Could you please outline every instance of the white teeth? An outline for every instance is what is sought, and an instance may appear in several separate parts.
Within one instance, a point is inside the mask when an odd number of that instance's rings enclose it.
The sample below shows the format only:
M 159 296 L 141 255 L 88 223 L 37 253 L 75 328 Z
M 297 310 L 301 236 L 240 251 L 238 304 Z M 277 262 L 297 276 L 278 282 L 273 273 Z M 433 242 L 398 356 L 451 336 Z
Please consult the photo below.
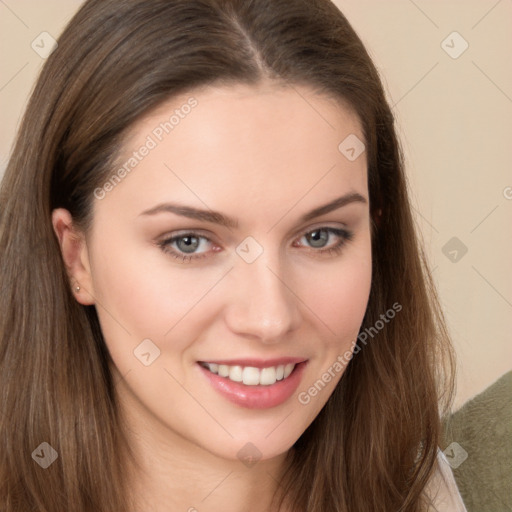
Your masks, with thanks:
M 229 375 L 229 366 L 225 365 L 219 365 L 218 368 L 218 375 L 222 377 L 228 377 Z M 215 373 L 214 369 L 209 365 L 209 369 L 214 373 Z
M 258 368 L 252 367 L 245 367 L 243 370 L 243 383 L 246 385 L 258 385 L 260 382 L 260 372 Z
M 222 377 L 226 377 L 235 382 L 243 382 L 243 384 L 249 386 L 262 385 L 266 386 L 275 384 L 276 382 L 287 378 L 292 372 L 296 365 L 292 363 L 275 367 L 259 368 L 253 367 L 231 366 L 213 363 L 202 363 L 203 366 L 213 373 Z
M 293 364 L 287 364 L 284 368 L 284 378 L 287 378 L 291 373 L 292 372 L 295 365 Z
M 277 371 L 275 367 L 271 367 L 269 368 L 265 368 L 261 369 L 260 374 L 260 382 L 258 382 L 262 385 L 269 385 L 273 384 L 277 381 L 276 376 Z
M 240 366 L 231 366 L 229 370 L 229 379 L 236 382 L 242 382 L 242 367 Z

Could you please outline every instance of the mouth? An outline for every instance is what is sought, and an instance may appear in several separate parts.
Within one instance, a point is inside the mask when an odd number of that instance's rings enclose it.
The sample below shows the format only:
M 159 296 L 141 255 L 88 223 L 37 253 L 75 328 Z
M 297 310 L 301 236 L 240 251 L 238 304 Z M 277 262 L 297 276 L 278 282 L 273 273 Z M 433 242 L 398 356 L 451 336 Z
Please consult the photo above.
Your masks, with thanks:
M 277 406 L 285 402 L 291 397 L 298 387 L 308 360 L 297 358 L 287 358 L 273 361 L 252 360 L 220 361 L 211 362 L 199 361 L 198 366 L 213 388 L 225 398 L 239 406 L 252 409 L 263 409 Z
M 234 382 L 242 383 L 247 386 L 269 386 L 274 385 L 277 381 L 281 381 L 287 379 L 296 367 L 296 363 L 290 363 L 264 367 L 260 368 L 253 366 L 231 365 L 215 363 L 201 362 L 199 364 L 214 374 L 228 379 Z

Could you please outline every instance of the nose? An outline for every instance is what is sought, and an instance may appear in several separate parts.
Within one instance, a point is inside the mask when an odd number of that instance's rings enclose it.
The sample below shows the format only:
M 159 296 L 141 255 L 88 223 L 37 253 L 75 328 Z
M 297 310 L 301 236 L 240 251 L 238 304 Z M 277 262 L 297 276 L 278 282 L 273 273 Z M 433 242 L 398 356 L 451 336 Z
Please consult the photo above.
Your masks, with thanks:
M 231 273 L 234 290 L 225 316 L 227 324 L 231 331 L 240 336 L 256 338 L 263 343 L 272 344 L 283 340 L 286 335 L 297 329 L 301 322 L 300 301 L 294 291 L 288 275 L 280 271 L 280 265 L 275 263 L 278 259 L 261 256 L 250 265 L 240 260 Z

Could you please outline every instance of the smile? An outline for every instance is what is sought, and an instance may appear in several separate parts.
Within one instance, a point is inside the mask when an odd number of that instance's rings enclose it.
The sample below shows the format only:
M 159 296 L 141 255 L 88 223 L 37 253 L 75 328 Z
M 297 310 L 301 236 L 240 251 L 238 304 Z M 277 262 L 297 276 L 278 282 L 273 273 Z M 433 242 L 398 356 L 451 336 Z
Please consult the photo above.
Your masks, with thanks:
M 259 368 L 249 366 L 231 365 L 212 363 L 205 362 L 200 364 L 212 373 L 228 379 L 234 382 L 240 382 L 248 386 L 255 386 L 260 385 L 267 386 L 275 384 L 277 382 L 288 378 L 293 371 L 296 365 L 293 363 L 282 365 Z
M 215 391 L 229 401 L 243 408 L 256 409 L 265 409 L 278 406 L 289 400 L 295 392 L 300 384 L 308 360 L 301 358 L 294 358 L 286 357 L 272 360 L 260 360 L 250 359 L 226 360 L 213 362 L 197 361 L 197 367 Z

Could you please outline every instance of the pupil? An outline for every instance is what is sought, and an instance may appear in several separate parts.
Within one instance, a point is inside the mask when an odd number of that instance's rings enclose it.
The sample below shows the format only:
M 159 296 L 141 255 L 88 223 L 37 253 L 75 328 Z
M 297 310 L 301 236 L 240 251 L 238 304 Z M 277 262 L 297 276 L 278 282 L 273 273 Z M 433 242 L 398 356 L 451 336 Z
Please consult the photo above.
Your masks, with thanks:
M 309 241 L 313 247 L 320 247 L 324 246 L 327 240 L 328 236 L 327 232 L 324 230 L 318 230 L 310 233 L 308 236 Z
M 191 253 L 192 252 L 198 247 L 199 243 L 199 241 L 197 237 L 191 237 L 187 236 L 179 239 L 177 243 L 180 250 Z

